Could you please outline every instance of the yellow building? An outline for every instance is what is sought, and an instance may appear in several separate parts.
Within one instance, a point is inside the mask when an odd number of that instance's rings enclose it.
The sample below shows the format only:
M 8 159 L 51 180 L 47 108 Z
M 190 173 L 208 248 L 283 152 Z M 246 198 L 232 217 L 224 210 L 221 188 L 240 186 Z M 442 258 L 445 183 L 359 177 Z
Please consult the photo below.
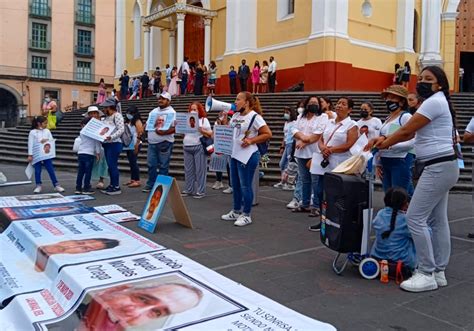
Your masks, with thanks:
M 216 61 L 218 69 L 217 93 L 229 93 L 228 75 L 229 66 L 233 64 L 237 68 L 244 57 L 251 69 L 255 60 L 267 60 L 273 55 L 277 65 L 277 92 L 304 80 L 305 90 L 331 90 L 378 91 L 392 83 L 394 64 L 409 61 L 412 69 L 412 83 L 420 67 L 432 64 L 444 66 L 453 87 L 455 78 L 455 23 L 459 0 L 205 0 L 201 1 L 171 0 L 116 0 L 116 79 L 126 67 L 132 77 L 168 64 L 180 67 L 184 56 L 188 56 L 192 62 L 203 59 L 207 66 L 212 59 Z
M 109 84 L 109 93 L 113 84 L 114 68 L 115 37 L 113 28 L 115 23 L 115 0 L 2 0 L 0 11 L 0 125 L 13 126 L 22 118 L 40 114 L 44 94 L 49 93 L 57 102 L 62 110 L 88 105 L 94 102 L 100 78 L 104 78 L 105 82 Z

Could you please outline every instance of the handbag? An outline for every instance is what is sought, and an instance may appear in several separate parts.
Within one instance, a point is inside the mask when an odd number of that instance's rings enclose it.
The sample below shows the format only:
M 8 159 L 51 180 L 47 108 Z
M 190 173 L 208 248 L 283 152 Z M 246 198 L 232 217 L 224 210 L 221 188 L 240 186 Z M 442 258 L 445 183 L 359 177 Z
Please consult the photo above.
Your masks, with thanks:
M 262 156 L 268 153 L 268 150 L 270 142 L 268 139 L 267 141 L 266 141 L 259 143 L 256 144 L 259 152 L 261 156 Z M 245 133 L 245 137 L 247 137 L 250 132 L 250 128 L 251 128 L 253 124 L 255 119 L 258 114 L 255 114 L 252 118 L 250 122 L 247 130 Z
M 209 148 L 207 147 L 214 145 L 213 138 L 202 136 L 201 138 L 200 136 L 200 141 L 204 150 L 204 152 L 206 155 L 210 155 L 214 152 L 213 148 Z
M 57 121 L 56 115 L 53 112 L 49 111 L 47 117 L 47 128 L 51 130 L 52 129 L 56 129 L 56 125 Z

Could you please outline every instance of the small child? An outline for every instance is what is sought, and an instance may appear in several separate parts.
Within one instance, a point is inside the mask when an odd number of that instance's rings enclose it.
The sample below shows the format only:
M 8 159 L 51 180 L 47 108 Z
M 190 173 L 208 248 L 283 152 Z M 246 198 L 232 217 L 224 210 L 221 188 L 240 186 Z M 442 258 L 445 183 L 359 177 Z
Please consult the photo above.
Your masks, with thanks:
M 379 211 L 373 222 L 373 226 L 376 236 L 376 238 L 372 248 L 371 255 L 378 259 L 384 259 L 395 262 L 401 260 L 403 264 L 413 270 L 416 266 L 416 254 L 414 244 L 406 222 L 405 213 L 408 206 L 408 194 L 404 189 L 396 187 L 388 190 L 384 198 L 385 208 Z
M 29 133 L 28 142 L 28 162 L 33 162 L 33 150 L 35 144 L 44 144 L 49 141 L 53 142 L 53 137 L 49 129 L 46 128 L 47 124 L 47 119 L 43 116 L 35 116 L 32 122 L 32 129 Z M 42 193 L 42 183 L 41 178 L 42 166 L 44 165 L 57 192 L 63 192 L 66 190 L 60 186 L 55 174 L 52 158 L 37 162 L 33 166 L 35 170 L 35 177 L 36 187 L 33 192 L 36 194 Z
M 95 193 L 91 188 L 91 177 L 95 159 L 99 160 L 100 156 L 101 148 L 100 142 L 81 134 L 75 141 L 73 151 L 78 153 L 78 172 L 76 182 L 75 194 L 80 194 L 91 195 Z M 83 127 L 90 121 L 92 117 L 87 117 L 82 120 L 81 127 Z

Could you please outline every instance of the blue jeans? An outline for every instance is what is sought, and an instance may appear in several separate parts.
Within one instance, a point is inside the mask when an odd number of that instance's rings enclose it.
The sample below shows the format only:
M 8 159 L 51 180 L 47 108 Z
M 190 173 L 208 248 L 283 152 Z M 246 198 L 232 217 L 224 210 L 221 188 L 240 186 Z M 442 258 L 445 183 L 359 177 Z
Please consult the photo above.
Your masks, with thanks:
M 35 174 L 35 179 L 36 185 L 40 185 L 42 184 L 41 177 L 42 167 L 44 164 L 44 166 L 48 173 L 52 182 L 54 187 L 58 186 L 58 181 L 55 175 L 54 167 L 53 164 L 52 159 L 48 159 L 43 161 L 34 164 Z
M 312 182 L 311 187 L 312 185 L 313 200 L 312 207 L 316 208 L 320 208 L 322 199 L 323 199 L 323 180 L 324 176 L 322 175 L 311 174 Z
M 293 149 L 293 145 L 292 143 L 290 144 L 286 144 L 280 161 L 279 163 L 280 169 L 282 172 L 286 169 L 288 165 L 289 159 L 291 156 Z
M 301 207 L 308 208 L 310 205 L 311 194 L 312 188 L 312 181 L 311 174 L 309 170 L 306 166 L 306 165 L 310 159 L 309 157 L 308 159 L 302 158 L 297 158 L 298 168 L 298 174 L 301 178 L 302 184 L 302 192 Z
M 410 198 L 413 196 L 414 191 L 413 178 L 412 180 L 413 170 L 414 164 L 416 157 L 414 154 L 410 153 L 408 153 L 405 159 L 409 172 L 408 171 L 409 177 L 408 190 L 408 194 Z
M 188 78 L 188 74 L 182 74 L 181 82 L 180 85 L 180 89 L 181 95 L 185 95 L 186 94 Z
M 126 98 L 129 90 L 130 89 L 126 86 L 121 86 L 120 91 L 120 98 L 122 99 Z
M 148 179 L 146 185 L 147 188 L 152 188 L 155 183 L 158 174 L 168 176 L 169 166 L 170 160 L 173 147 L 173 143 L 166 141 L 162 142 L 157 144 L 149 144 L 148 147 L 147 161 L 148 169 Z
M 129 163 L 131 174 L 131 180 L 138 181 L 140 180 L 140 171 L 138 163 L 138 155 L 137 153 L 136 155 L 134 150 L 127 150 L 126 152 Z M 140 143 L 138 150 L 138 153 L 141 149 L 141 145 Z
M 121 142 L 116 142 L 112 143 L 104 143 L 103 145 L 105 157 L 107 163 L 110 179 L 110 185 L 116 188 L 120 187 L 119 186 L 119 177 L 118 160 L 123 147 Z
M 86 192 L 91 189 L 91 183 L 90 185 L 92 171 L 95 159 L 95 155 L 83 154 L 78 154 L 78 172 L 76 182 L 76 190 L 81 191 L 83 188 Z
M 393 158 L 381 157 L 381 162 L 383 170 L 383 177 L 382 181 L 384 190 L 385 193 L 390 187 L 399 187 L 405 189 L 408 193 L 410 174 L 410 170 L 408 166 L 405 158 Z
M 252 188 L 252 182 L 260 159 L 260 155 L 258 151 L 256 151 L 251 156 L 246 165 L 231 157 L 230 166 L 231 178 L 233 190 L 233 211 L 240 212 L 242 208 L 242 200 L 243 202 L 243 212 L 245 215 L 249 215 L 251 211 L 254 194 Z
M 302 183 L 301 176 L 297 175 L 295 188 L 293 196 L 298 202 L 301 202 L 302 200 Z

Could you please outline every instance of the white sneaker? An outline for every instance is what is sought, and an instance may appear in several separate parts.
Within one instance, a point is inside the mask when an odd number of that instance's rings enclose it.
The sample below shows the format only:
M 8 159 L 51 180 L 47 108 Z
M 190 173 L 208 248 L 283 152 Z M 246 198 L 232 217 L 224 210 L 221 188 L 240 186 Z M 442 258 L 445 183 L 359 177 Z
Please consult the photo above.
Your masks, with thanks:
M 42 187 L 43 186 L 40 185 L 36 186 L 36 187 L 33 192 L 34 194 L 38 194 L 42 192 Z
M 284 184 L 281 182 L 278 183 L 273 185 L 274 188 L 282 188 Z
M 400 288 L 406 291 L 413 292 L 421 292 L 433 290 L 436 290 L 438 287 L 437 283 L 433 274 L 429 275 L 424 274 L 420 272 L 417 272 L 411 276 L 409 279 L 404 281 L 400 284 Z
M 285 183 L 286 184 L 283 184 L 282 190 L 287 191 L 294 191 L 295 189 L 295 185 L 293 185 Z
M 222 191 L 223 193 L 228 194 L 232 194 L 233 192 L 233 191 L 232 187 L 228 187 L 228 188 Z
M 234 223 L 235 226 L 243 226 L 250 225 L 252 222 L 251 217 L 248 215 L 240 215 Z
M 285 206 L 289 209 L 295 209 L 299 207 L 300 205 L 300 204 L 296 198 L 294 198 Z
M 59 185 L 56 185 L 55 190 L 60 193 L 64 192 L 65 190 L 64 188 Z
M 230 212 L 221 216 L 221 219 L 225 221 L 235 221 L 239 218 L 241 214 L 236 212 L 233 210 L 230 211 Z
M 435 272 L 434 275 L 435 280 L 439 288 L 440 287 L 444 287 L 448 285 L 448 284 L 447 280 L 445 276 L 445 272 L 443 271 L 437 271 L 439 272 Z
M 212 189 L 217 190 L 224 188 L 224 186 L 221 181 L 216 181 L 212 187 Z

